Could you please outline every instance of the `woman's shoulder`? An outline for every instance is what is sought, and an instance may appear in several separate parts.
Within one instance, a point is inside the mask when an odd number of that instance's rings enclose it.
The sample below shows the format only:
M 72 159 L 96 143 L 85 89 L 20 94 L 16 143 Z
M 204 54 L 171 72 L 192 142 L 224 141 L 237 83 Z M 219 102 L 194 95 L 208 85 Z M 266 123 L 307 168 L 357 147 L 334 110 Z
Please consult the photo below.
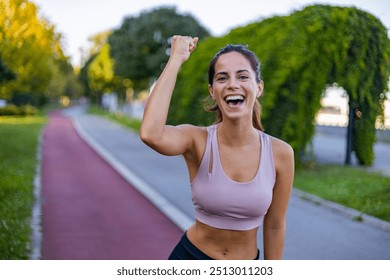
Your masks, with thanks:
M 200 136 L 203 136 L 207 134 L 207 131 L 208 127 L 192 125 L 193 124 L 181 124 L 176 127 L 184 131 L 192 136 L 196 138 Z
M 205 151 L 208 134 L 208 127 L 198 126 L 193 125 L 189 124 L 183 124 L 178 126 L 181 130 L 182 129 L 191 137 L 192 141 L 192 148 L 187 151 L 184 155 L 185 158 L 189 165 L 193 164 L 194 166 L 198 167 Z
M 294 152 L 292 147 L 286 142 L 282 140 L 272 136 L 269 136 L 271 140 L 274 159 L 281 163 L 284 163 L 293 162 L 294 158 Z
M 192 140 L 193 146 L 193 148 L 198 149 L 204 146 L 207 140 L 208 131 L 208 127 L 192 125 L 193 124 L 182 124 L 177 126 L 179 128 L 184 131 L 187 135 L 189 135 Z

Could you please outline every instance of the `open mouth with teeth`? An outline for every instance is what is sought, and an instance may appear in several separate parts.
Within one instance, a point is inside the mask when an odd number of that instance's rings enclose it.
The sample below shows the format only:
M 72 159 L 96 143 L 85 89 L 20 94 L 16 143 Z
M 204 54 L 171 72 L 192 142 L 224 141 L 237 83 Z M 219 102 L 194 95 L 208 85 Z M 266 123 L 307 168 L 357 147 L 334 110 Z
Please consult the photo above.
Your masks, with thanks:
M 231 107 L 235 107 L 239 106 L 245 101 L 245 97 L 241 95 L 231 95 L 224 98 L 225 102 Z

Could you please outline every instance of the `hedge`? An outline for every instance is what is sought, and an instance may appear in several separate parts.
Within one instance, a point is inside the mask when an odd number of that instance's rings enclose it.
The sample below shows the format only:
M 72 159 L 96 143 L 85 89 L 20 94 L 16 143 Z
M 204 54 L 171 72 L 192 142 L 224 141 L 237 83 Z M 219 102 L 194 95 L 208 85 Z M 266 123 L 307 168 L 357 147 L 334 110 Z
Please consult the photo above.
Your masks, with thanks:
M 380 21 L 372 15 L 359 9 L 324 5 L 314 5 L 286 16 L 277 16 L 234 29 L 225 36 L 217 38 L 208 38 L 199 42 L 197 49 L 182 67 L 172 99 L 168 120 L 170 124 L 188 123 L 200 125 L 210 124 L 214 117 L 202 109 L 203 100 L 208 96 L 207 70 L 210 60 L 219 49 L 229 43 L 246 45 L 258 55 L 262 64 L 262 78 L 265 84 L 265 90 L 261 101 L 263 109 L 262 122 L 267 133 L 282 139 L 291 144 L 297 156 L 302 155 L 314 134 L 314 122 L 316 114 L 320 108 L 320 99 L 327 86 L 335 84 L 345 89 L 348 94 L 352 110 L 361 112 L 354 116 L 353 136 L 354 150 L 360 164 L 369 165 L 374 161 L 373 145 L 375 141 L 375 122 L 378 116 L 383 115 L 383 104 L 390 74 L 390 44 L 386 29 Z

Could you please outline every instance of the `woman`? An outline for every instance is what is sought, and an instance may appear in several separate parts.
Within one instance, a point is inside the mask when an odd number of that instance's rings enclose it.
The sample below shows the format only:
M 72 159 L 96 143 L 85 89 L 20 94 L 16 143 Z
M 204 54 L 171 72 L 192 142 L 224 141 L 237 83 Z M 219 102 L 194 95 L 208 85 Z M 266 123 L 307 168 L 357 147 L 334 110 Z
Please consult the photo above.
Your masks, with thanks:
M 220 51 L 211 62 L 209 72 L 209 93 L 215 104 L 214 108 L 217 112 L 217 123 L 207 128 L 185 124 L 177 126 L 166 125 L 166 121 L 170 102 L 180 67 L 190 56 L 197 46 L 198 39 L 187 36 L 173 36 L 171 46 L 171 54 L 167 64 L 149 97 L 145 109 L 140 134 L 141 139 L 152 148 L 164 155 L 183 155 L 188 167 L 196 216 L 195 222 L 186 232 L 171 254 L 169 259 L 232 259 L 250 260 L 259 258 L 259 251 L 257 247 L 257 230 L 263 222 L 264 259 L 282 259 L 286 222 L 286 213 L 294 175 L 294 158 L 292 148 L 284 142 L 263 133 L 260 121 L 260 109 L 257 99 L 263 93 L 263 83 L 260 78 L 259 62 L 253 53 L 241 45 L 229 45 Z

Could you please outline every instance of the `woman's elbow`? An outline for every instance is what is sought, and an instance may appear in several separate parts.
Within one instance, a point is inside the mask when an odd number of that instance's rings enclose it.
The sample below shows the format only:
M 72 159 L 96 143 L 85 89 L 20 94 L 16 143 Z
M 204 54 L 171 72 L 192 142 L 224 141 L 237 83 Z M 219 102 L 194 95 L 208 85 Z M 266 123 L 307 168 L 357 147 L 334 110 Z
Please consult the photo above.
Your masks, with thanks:
M 143 126 L 141 125 L 140 131 L 139 135 L 142 142 L 143 142 L 148 146 L 156 150 L 156 148 L 160 146 L 163 138 L 163 131 L 160 130 L 160 129 Z
M 142 142 L 149 146 L 152 146 L 155 141 L 154 138 L 153 133 L 149 132 L 151 131 L 145 128 L 146 127 L 141 126 L 139 135 Z

